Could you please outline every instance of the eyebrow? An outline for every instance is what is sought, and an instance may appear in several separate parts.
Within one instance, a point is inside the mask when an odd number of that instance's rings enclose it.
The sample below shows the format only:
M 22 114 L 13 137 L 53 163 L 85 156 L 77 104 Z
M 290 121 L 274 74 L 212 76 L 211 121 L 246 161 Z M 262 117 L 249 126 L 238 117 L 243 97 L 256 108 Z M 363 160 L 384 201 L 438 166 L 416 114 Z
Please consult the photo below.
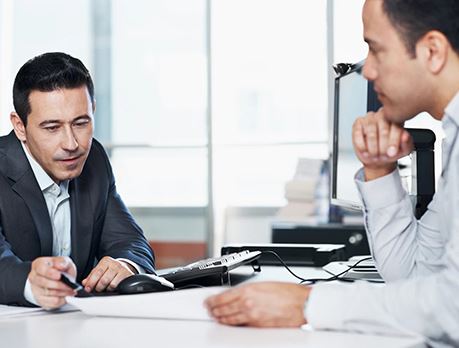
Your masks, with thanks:
M 39 126 L 42 127 L 53 124 L 60 124 L 64 123 L 60 120 L 56 120 L 50 119 L 52 120 L 46 120 L 40 123 Z M 85 114 L 86 115 L 82 115 L 78 116 L 71 121 L 71 123 L 81 120 L 90 120 L 91 118 L 89 115 Z

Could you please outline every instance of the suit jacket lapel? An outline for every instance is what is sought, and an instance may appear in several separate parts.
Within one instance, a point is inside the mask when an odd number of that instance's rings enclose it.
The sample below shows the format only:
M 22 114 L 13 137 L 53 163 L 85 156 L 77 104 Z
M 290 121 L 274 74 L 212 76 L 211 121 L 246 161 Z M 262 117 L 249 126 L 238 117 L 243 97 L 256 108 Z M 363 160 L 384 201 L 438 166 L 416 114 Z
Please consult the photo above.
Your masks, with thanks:
M 89 259 L 93 226 L 92 207 L 89 190 L 83 179 L 77 178 L 70 182 L 69 190 L 71 213 L 71 240 L 72 248 L 71 257 L 77 267 L 78 273 L 80 276 L 85 271 Z
M 7 176 L 15 182 L 11 188 L 23 198 L 25 203 L 28 207 L 34 221 L 39 237 L 41 245 L 41 253 L 44 257 L 52 255 L 52 228 L 50 219 L 45 200 L 30 166 L 19 141 L 12 132 L 8 135 L 10 144 L 7 154 L 8 160 Z

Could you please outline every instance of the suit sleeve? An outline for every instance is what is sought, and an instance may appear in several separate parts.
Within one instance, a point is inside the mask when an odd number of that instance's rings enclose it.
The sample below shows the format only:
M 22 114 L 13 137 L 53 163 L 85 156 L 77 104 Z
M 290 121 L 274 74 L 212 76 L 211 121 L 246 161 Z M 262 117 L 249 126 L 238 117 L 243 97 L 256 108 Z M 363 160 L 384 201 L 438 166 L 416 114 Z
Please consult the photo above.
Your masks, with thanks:
M 109 256 L 115 258 L 124 258 L 130 260 L 143 268 L 148 273 L 154 273 L 154 255 L 144 235 L 142 230 L 137 224 L 122 200 L 116 189 L 115 181 L 108 158 L 102 149 L 105 160 L 110 184 L 109 186 L 105 217 L 101 238 L 98 258 Z
M 26 281 L 31 268 L 31 262 L 25 262 L 20 259 L 12 252 L 10 244 L 5 239 L 2 227 L 0 222 L 0 304 L 16 305 L 29 306 L 33 305 L 24 298 L 24 290 Z

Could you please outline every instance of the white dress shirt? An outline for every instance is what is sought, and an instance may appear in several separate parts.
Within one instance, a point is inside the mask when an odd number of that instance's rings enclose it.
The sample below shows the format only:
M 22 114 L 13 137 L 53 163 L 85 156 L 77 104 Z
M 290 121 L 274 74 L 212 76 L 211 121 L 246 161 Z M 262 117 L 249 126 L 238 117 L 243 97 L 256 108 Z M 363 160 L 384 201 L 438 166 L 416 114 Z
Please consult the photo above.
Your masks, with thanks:
M 402 186 L 398 170 L 386 176 L 367 182 L 362 180 L 363 174 L 361 169 L 356 176 L 356 181 L 364 206 L 365 224 L 372 253 L 379 271 L 387 283 L 384 287 L 362 282 L 355 284 L 318 284 L 313 288 L 306 310 L 306 318 L 313 327 L 321 329 L 331 329 L 375 333 L 408 333 L 423 336 L 433 347 L 459 346 L 459 164 L 459 141 L 456 141 L 459 131 L 459 92 L 447 106 L 442 122 L 446 137 L 443 142 L 443 172 L 437 186 L 437 190 L 427 211 L 418 222 L 414 216 L 410 198 Z
M 52 250 L 53 256 L 70 256 L 71 252 L 71 220 L 70 203 L 68 190 L 69 180 L 63 181 L 58 185 L 54 182 L 28 151 L 25 145 L 21 142 L 23 149 L 30 164 L 35 177 L 45 199 L 52 226 L 53 234 L 53 245 Z M 27 279 L 24 290 L 24 296 L 27 301 L 36 305 L 37 303 L 32 292 L 29 280 Z M 135 268 L 138 273 L 143 273 L 144 269 L 132 261 L 122 258 L 117 259 L 117 260 L 126 262 Z

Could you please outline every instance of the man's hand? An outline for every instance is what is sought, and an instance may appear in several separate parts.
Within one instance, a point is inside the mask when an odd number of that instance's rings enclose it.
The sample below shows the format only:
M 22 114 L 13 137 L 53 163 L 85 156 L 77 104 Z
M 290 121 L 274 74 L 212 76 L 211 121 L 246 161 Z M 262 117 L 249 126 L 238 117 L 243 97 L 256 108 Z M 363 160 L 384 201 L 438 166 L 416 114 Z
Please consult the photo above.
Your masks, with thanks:
M 400 125 L 387 121 L 384 116 L 384 109 L 380 108 L 377 112 L 370 112 L 364 117 L 359 118 L 354 122 L 352 135 L 354 148 L 357 156 L 364 166 L 366 180 L 372 180 L 390 173 L 396 168 L 397 160 L 409 154 L 413 148 L 413 143 L 410 134 Z
M 94 288 L 98 293 L 106 290 L 111 291 L 115 290 L 119 283 L 124 279 L 134 274 L 134 272 L 129 264 L 116 260 L 108 256 L 104 256 L 99 262 L 89 275 L 82 282 L 86 292 L 91 292 Z
M 60 281 L 61 273 L 64 272 L 75 278 L 76 276 L 76 266 L 69 257 L 40 257 L 32 261 L 31 270 L 28 276 L 32 292 L 37 303 L 42 307 L 46 309 L 52 309 L 60 307 L 66 303 L 65 297 L 75 295 L 75 291 Z
M 291 283 L 271 282 L 261 282 L 244 285 L 234 288 L 217 295 L 208 298 L 205 303 L 211 316 L 215 317 L 221 324 L 236 325 L 246 325 L 260 327 L 297 327 L 306 323 L 304 316 L 304 304 L 309 295 L 311 288 Z

